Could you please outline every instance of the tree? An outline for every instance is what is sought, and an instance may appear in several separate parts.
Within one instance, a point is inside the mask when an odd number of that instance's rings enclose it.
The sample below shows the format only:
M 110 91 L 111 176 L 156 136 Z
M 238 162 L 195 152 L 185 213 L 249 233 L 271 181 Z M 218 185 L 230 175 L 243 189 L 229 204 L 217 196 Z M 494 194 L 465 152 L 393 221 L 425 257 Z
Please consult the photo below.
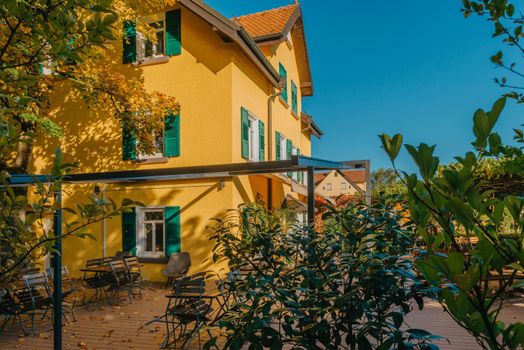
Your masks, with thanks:
M 176 113 L 179 107 L 172 97 L 145 90 L 142 82 L 137 78 L 126 77 L 108 67 L 115 43 L 124 36 L 123 23 L 129 20 L 135 20 L 142 14 L 153 13 L 164 8 L 167 2 L 160 0 L 137 1 L 123 0 L 100 0 L 96 1 L 78 0 L 67 1 L 53 0 L 39 0 L 29 1 L 7 0 L 0 3 L 0 106 L 2 128 L 7 128 L 6 123 L 14 126 L 18 134 L 17 141 L 2 150 L 0 169 L 8 169 L 13 172 L 27 172 L 32 142 L 36 133 L 44 132 L 57 137 L 62 136 L 61 128 L 46 114 L 50 96 L 57 84 L 68 82 L 71 94 L 80 94 L 88 106 L 102 109 L 117 120 L 124 123 L 135 132 L 139 148 L 146 153 L 153 150 L 152 131 L 161 129 L 166 110 Z M 138 30 L 150 36 L 151 29 L 138 21 Z M 14 150 L 14 160 L 8 157 Z
M 379 169 L 375 170 L 371 173 L 371 182 L 372 188 L 379 187 L 391 186 L 397 184 L 398 180 L 395 172 L 393 169 L 380 167 Z
M 482 179 L 482 166 L 485 159 L 503 159 L 509 155 L 522 158 L 523 147 L 522 130 L 516 130 L 515 139 L 519 146 L 503 146 L 500 136 L 493 130 L 506 102 L 506 98 L 500 98 L 489 111 L 477 110 L 474 115 L 474 133 L 473 150 L 457 157 L 458 165 L 439 169 L 439 158 L 434 155 L 435 147 L 423 143 L 418 146 L 404 145 L 418 169 L 418 174 L 402 172 L 395 168 L 395 160 L 402 147 L 402 136 L 398 134 L 393 136 L 385 134 L 380 136 L 382 144 L 400 178 L 407 188 L 410 218 L 416 226 L 416 233 L 423 240 L 425 248 L 418 256 L 416 265 L 429 283 L 438 289 L 438 300 L 456 322 L 474 336 L 483 349 L 515 349 L 524 346 L 524 323 L 516 322 L 505 325 L 498 318 L 507 294 L 524 286 L 524 280 L 517 280 L 517 276 L 524 274 L 524 197 L 507 194 L 498 197 L 493 195 L 493 191 L 485 188 Z M 503 226 L 504 212 L 509 213 L 511 224 Z M 476 246 L 461 243 L 471 241 L 479 241 Z M 460 239 L 459 232 L 464 232 L 466 236 Z
M 179 106 L 174 99 L 159 93 L 146 91 L 139 78 L 129 78 L 112 69 L 109 64 L 115 49 L 119 53 L 121 40 L 125 37 L 123 29 L 125 21 L 136 21 L 139 32 L 155 40 L 148 25 L 137 20 L 141 15 L 158 12 L 171 2 L 159 0 L 134 1 L 128 0 L 33 0 L 29 1 L 5 0 L 0 3 L 0 241 L 2 248 L 0 255 L 0 283 L 11 279 L 21 267 L 51 252 L 57 239 L 72 236 L 89 237 L 89 224 L 112 217 L 138 204 L 127 199 L 120 205 L 93 195 L 86 203 L 77 203 L 75 208 L 62 208 L 72 219 L 66 220 L 63 234 L 58 236 L 43 224 L 59 209 L 53 199 L 54 193 L 61 184 L 63 174 L 75 168 L 73 164 L 64 164 L 58 158 L 52 171 L 53 179 L 49 184 L 36 183 L 29 199 L 24 191 L 8 186 L 9 173 L 27 173 L 34 137 L 41 132 L 57 137 L 67 137 L 48 114 L 50 98 L 58 85 L 65 85 L 70 94 L 81 96 L 88 107 L 101 109 L 135 133 L 139 149 L 147 153 L 153 148 L 153 132 L 161 129 L 163 118 L 168 112 L 177 113 Z
M 523 35 L 524 14 L 516 7 L 512 1 L 488 0 L 473 1 L 469 0 L 463 0 L 463 12 L 466 18 L 473 14 L 481 16 L 486 16 L 493 25 L 493 38 L 502 38 L 502 42 L 508 46 L 512 50 L 510 57 L 516 53 L 520 58 L 524 52 L 524 46 L 520 43 Z M 512 78 L 503 77 L 493 79 L 499 86 L 508 90 L 505 96 L 515 99 L 520 103 L 524 102 L 524 95 L 522 92 L 524 89 L 524 74 L 518 64 L 510 58 L 507 62 L 503 52 L 499 51 L 491 57 L 491 61 L 498 67 L 510 74 Z

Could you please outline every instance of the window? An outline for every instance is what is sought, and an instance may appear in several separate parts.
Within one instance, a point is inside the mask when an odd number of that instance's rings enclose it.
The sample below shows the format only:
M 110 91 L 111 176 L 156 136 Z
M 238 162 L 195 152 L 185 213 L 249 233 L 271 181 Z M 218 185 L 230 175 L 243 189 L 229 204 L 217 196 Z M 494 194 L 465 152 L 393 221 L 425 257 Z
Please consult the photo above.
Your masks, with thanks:
M 143 34 L 138 34 L 139 39 L 138 52 L 138 56 L 139 60 L 142 60 L 152 58 L 161 57 L 165 55 L 165 23 L 164 19 L 159 21 L 152 22 L 148 24 L 153 28 L 156 41 L 151 40 L 146 38 Z
M 258 121 L 259 120 L 252 116 L 254 115 L 249 114 L 249 160 L 254 161 L 258 161 L 259 159 L 259 140 L 258 133 L 259 135 Z
M 347 184 L 344 182 L 342 182 L 340 186 L 341 189 L 343 190 L 347 189 Z
M 158 208 L 150 207 L 148 208 L 137 208 L 138 219 L 137 250 L 137 256 L 146 257 L 159 258 L 164 256 L 165 238 L 164 208 Z
M 143 159 L 162 158 L 164 155 L 164 133 L 163 131 L 161 132 L 153 132 L 152 138 L 153 140 L 153 145 L 154 149 L 152 153 L 151 154 L 139 153 L 138 158 L 139 159 Z
M 332 184 L 330 183 L 326 183 L 325 188 L 325 190 L 330 191 L 332 190 Z
M 287 156 L 287 140 L 288 140 L 284 135 L 280 134 L 280 151 L 281 159 L 284 160 L 288 159 Z

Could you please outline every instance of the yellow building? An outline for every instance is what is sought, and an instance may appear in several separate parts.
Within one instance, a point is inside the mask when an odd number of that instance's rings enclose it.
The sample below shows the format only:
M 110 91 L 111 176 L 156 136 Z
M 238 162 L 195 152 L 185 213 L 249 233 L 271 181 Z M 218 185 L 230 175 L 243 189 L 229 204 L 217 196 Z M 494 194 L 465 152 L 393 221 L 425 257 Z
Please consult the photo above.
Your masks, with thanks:
M 367 192 L 369 188 L 369 169 L 361 170 L 355 169 L 357 170 L 332 170 L 328 172 L 322 172 L 315 174 L 315 193 L 327 198 L 336 198 L 342 195 L 349 195 L 354 196 L 356 195 L 367 196 Z
M 34 146 L 31 171 L 35 173 L 48 173 L 55 148 L 60 146 L 66 161 L 77 161 L 82 173 L 201 166 L 286 159 L 295 154 L 311 155 L 311 138 L 322 134 L 310 116 L 302 114 L 302 98 L 314 94 L 300 6 L 296 4 L 232 19 L 228 19 L 201 1 L 191 0 L 178 0 L 175 6 L 166 9 L 154 23 L 159 41 L 155 44 L 144 39 L 129 22 L 125 25 L 128 41 L 118 48 L 112 68 L 128 76 L 140 77 L 147 88 L 175 97 L 181 106 L 180 115 L 166 116 L 164 134 L 155 136 L 156 154 L 143 156 L 134 150 L 134 140 L 117 121 L 89 108 L 81 101 L 58 91 L 52 100 L 53 116 L 66 135 L 61 139 L 42 138 Z M 160 271 L 171 252 L 189 251 L 193 263 L 192 272 L 215 268 L 209 259 L 213 244 L 209 241 L 207 228 L 212 218 L 219 217 L 242 203 L 260 199 L 273 208 L 281 206 L 286 198 L 304 199 L 291 188 L 305 181 L 301 174 L 230 176 L 232 175 L 124 183 L 69 185 L 64 188 L 64 207 L 74 207 L 75 202 L 83 202 L 94 192 L 118 202 L 127 197 L 145 204 L 134 212 L 91 226 L 97 240 L 73 238 L 65 240 L 63 246 L 63 261 L 76 276 L 87 259 L 113 255 L 120 251 L 130 251 L 142 261 L 145 278 L 152 280 L 163 280 Z

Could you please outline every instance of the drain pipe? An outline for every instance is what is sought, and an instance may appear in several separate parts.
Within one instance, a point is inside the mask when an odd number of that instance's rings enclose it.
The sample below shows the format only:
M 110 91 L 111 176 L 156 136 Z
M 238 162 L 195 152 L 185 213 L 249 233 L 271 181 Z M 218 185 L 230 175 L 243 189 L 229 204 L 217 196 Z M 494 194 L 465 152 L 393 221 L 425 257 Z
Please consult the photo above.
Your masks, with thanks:
M 274 87 L 272 90 L 272 95 L 268 99 L 268 103 L 267 107 L 268 111 L 268 151 L 269 157 L 268 155 L 268 160 L 273 160 L 273 146 L 272 142 L 273 138 L 273 134 L 272 115 L 273 105 L 275 98 L 281 95 L 282 89 L 276 93 Z M 268 209 L 272 209 L 272 202 L 273 198 L 272 191 L 273 193 L 272 183 L 272 179 L 268 177 L 268 183 L 267 187 L 268 191 Z
M 268 150 L 269 156 L 268 160 L 273 160 L 273 145 L 272 143 L 273 135 L 272 115 L 274 99 L 282 94 L 282 89 L 276 92 L 274 88 L 271 90 L 273 91 L 272 95 L 268 98 L 268 107 L 267 105 L 268 113 Z
M 102 231 L 103 249 L 102 256 L 106 258 L 106 220 L 104 217 L 102 220 Z M 104 202 L 106 198 L 106 185 L 105 182 L 102 186 L 102 198 Z

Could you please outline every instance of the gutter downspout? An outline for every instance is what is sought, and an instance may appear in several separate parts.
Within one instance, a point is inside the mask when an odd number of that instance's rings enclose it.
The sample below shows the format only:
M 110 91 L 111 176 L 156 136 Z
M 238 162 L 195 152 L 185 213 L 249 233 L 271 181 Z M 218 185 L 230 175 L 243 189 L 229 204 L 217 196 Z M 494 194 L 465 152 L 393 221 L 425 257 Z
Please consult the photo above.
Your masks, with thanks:
M 273 160 L 273 146 L 272 142 L 273 138 L 273 131 L 272 114 L 274 99 L 282 94 L 282 89 L 276 93 L 274 88 L 272 88 L 272 93 L 268 99 L 268 103 L 267 107 L 268 111 L 268 154 L 269 154 L 268 159 L 269 161 Z M 268 209 L 272 209 L 272 198 L 273 200 L 272 191 L 273 193 L 272 184 L 272 179 L 268 177 Z
M 102 220 L 102 235 L 103 249 L 102 256 L 106 258 L 106 220 L 104 217 Z M 105 182 L 102 186 L 102 198 L 104 202 L 106 198 L 106 185 Z

